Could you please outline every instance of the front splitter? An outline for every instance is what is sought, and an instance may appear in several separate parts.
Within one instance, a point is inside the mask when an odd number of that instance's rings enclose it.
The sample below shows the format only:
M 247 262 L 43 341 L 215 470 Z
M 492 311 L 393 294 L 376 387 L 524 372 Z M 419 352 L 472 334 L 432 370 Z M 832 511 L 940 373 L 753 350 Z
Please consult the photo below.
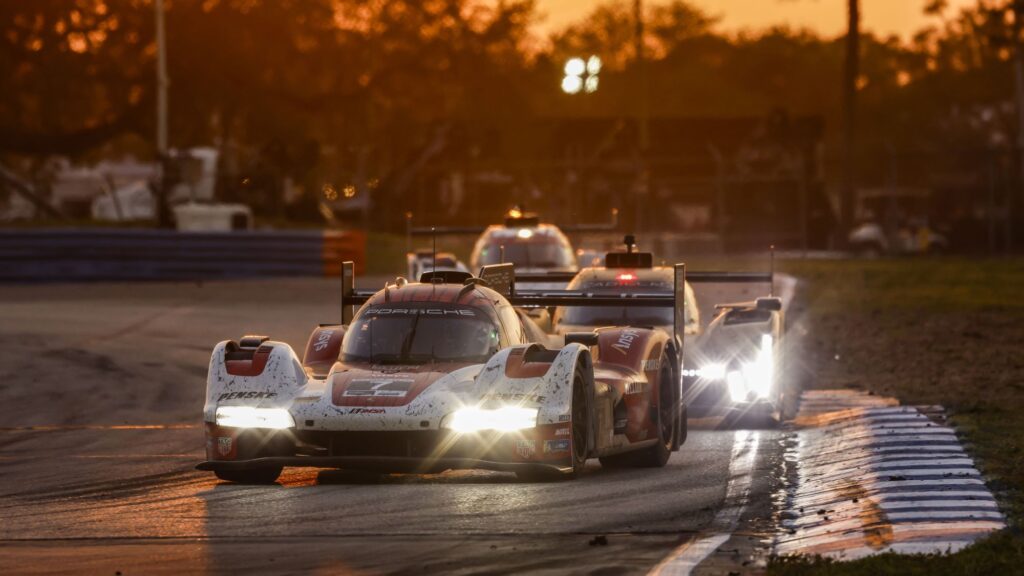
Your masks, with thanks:
M 529 462 L 505 462 L 468 458 L 438 458 L 426 460 L 421 458 L 395 457 L 312 456 L 274 456 L 235 461 L 209 460 L 197 464 L 196 469 L 206 471 L 237 471 L 281 467 L 337 468 L 392 473 L 436 473 L 451 469 L 477 469 L 506 472 L 549 474 L 556 473 L 570 473 L 572 469 L 552 464 Z

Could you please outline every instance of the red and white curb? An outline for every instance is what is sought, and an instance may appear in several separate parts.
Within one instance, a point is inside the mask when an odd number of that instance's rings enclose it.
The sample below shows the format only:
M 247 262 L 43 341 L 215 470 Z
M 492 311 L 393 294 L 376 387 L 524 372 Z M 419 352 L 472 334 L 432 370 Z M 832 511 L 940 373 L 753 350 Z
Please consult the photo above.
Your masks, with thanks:
M 900 406 L 896 400 L 848 390 L 805 391 L 795 424 L 802 427 L 797 433 L 797 443 L 787 456 L 796 466 L 797 485 L 790 488 L 782 516 L 782 531 L 774 541 L 773 552 L 777 555 L 816 555 L 847 560 L 888 552 L 912 554 L 956 552 L 989 533 L 1005 527 L 1005 519 L 971 458 L 964 452 L 952 428 L 945 425 L 941 408 Z

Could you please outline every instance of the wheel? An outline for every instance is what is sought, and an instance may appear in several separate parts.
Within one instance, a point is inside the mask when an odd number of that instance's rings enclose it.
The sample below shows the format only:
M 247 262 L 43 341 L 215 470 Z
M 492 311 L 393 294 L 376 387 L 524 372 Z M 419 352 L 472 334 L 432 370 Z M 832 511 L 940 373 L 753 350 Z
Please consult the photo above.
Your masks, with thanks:
M 247 470 L 216 470 L 215 474 L 217 478 L 230 482 L 242 484 L 269 484 L 274 483 L 282 472 L 282 467 L 273 467 L 269 468 L 262 468 Z
M 571 424 L 571 452 L 568 463 L 571 471 L 567 472 L 525 471 L 516 473 L 521 480 L 530 481 L 548 481 L 575 478 L 583 469 L 588 456 L 589 448 L 589 437 L 590 413 L 587 380 L 582 366 L 577 365 L 574 376 L 572 391 Z
M 661 371 L 659 375 L 659 392 L 656 428 L 658 432 L 658 442 L 653 446 L 633 452 L 629 452 L 600 458 L 602 466 L 611 468 L 627 466 L 636 467 L 663 467 L 668 462 L 673 446 L 676 441 L 676 427 L 680 420 L 679 404 L 680 400 L 676 396 L 673 386 L 664 386 L 664 382 L 672 382 L 673 370 L 665 354 L 661 360 Z
M 684 404 L 681 409 L 679 425 L 680 427 L 678 437 L 677 449 L 683 445 L 686 441 L 688 433 L 688 407 Z

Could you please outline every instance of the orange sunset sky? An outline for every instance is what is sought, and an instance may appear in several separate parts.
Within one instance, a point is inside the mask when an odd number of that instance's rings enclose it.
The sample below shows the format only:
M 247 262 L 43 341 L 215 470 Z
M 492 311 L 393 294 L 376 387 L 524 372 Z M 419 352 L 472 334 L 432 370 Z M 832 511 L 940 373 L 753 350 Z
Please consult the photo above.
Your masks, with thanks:
M 832 36 L 841 34 L 846 24 L 846 0 L 689 0 L 695 5 L 714 15 L 721 16 L 718 30 L 731 32 L 743 29 L 754 29 L 781 24 L 810 28 L 822 34 Z M 861 0 L 862 27 L 881 35 L 896 34 L 906 39 L 915 31 L 936 21 L 921 13 L 926 0 Z M 537 4 L 541 12 L 548 16 L 536 27 L 542 34 L 561 27 L 586 15 L 598 0 L 538 0 Z M 961 7 L 975 4 L 977 0 L 949 0 L 950 14 Z M 647 3 L 657 3 L 657 0 L 643 0 Z M 631 4 L 633 0 L 619 0 Z

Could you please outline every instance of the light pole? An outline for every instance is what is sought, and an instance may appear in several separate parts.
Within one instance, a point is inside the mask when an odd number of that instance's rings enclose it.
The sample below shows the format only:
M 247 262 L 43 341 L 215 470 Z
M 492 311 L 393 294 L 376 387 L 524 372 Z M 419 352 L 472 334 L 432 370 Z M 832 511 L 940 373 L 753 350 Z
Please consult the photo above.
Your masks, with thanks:
M 848 30 L 846 40 L 846 55 L 843 80 L 842 152 L 842 181 L 840 195 L 840 228 L 837 240 L 840 247 L 847 243 L 847 236 L 853 226 L 853 215 L 856 180 L 856 157 L 857 85 L 859 74 L 859 23 L 860 19 L 859 0 L 848 0 Z
M 154 0 L 155 13 L 157 60 L 157 71 L 156 147 L 159 162 L 161 167 L 159 184 L 157 188 L 156 200 L 157 224 L 159 228 L 168 228 L 171 224 L 170 212 L 167 200 L 168 192 L 171 182 L 169 172 L 168 141 L 168 87 L 169 81 L 167 73 L 164 0 Z
M 635 230 L 642 230 L 643 207 L 649 189 L 649 176 L 646 161 L 646 155 L 649 144 L 649 88 L 647 67 L 644 52 L 644 29 L 642 0 L 634 0 L 635 31 L 635 57 L 639 78 L 639 92 L 637 100 L 638 147 L 637 156 L 637 201 L 635 209 Z
M 168 86 L 169 82 L 167 72 L 164 4 L 164 0 L 155 0 L 155 4 L 157 56 L 157 116 L 156 145 L 158 154 L 162 157 L 167 154 L 168 136 L 167 120 L 168 110 Z

